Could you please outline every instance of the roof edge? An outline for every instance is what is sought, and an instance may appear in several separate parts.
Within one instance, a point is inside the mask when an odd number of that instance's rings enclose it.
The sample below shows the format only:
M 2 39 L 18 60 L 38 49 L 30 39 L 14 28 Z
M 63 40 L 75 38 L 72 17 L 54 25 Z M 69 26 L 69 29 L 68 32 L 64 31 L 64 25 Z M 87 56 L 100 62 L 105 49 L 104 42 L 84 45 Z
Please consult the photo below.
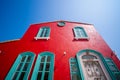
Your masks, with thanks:
M 21 39 L 15 39 L 11 40 L 1 41 L 0 43 L 5 43 L 15 41 L 19 41 Z
M 71 21 L 63 20 L 56 20 L 54 21 L 49 21 L 45 22 L 35 23 L 29 24 L 31 25 L 35 25 L 43 23 L 41 24 L 46 23 L 56 22 L 63 21 L 71 23 L 83 24 L 88 25 L 94 25 L 92 24 L 80 22 Z

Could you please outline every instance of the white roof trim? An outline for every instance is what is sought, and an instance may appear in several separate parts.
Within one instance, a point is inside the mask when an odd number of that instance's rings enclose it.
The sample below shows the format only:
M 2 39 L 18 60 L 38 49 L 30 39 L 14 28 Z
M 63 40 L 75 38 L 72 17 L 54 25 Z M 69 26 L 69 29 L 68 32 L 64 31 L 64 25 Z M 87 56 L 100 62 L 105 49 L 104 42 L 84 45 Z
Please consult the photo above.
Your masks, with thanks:
M 11 40 L 8 40 L 0 42 L 1 43 L 3 43 L 15 41 L 19 41 L 21 39 L 15 39 Z

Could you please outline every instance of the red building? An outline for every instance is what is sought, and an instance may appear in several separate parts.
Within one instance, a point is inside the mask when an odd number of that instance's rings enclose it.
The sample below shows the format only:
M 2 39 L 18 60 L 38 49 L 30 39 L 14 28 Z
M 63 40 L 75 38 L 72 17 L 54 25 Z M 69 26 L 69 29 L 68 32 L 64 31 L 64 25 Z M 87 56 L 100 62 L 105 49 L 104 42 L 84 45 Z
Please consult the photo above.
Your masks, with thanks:
M 120 62 L 116 55 L 115 54 L 109 47 L 103 39 L 97 32 L 92 24 L 83 23 L 66 21 L 53 21 L 55 22 L 50 22 L 35 24 L 30 25 L 29 29 L 26 32 L 21 39 L 13 40 L 4 42 L 0 42 L 0 80 L 52 80 L 120 80 Z

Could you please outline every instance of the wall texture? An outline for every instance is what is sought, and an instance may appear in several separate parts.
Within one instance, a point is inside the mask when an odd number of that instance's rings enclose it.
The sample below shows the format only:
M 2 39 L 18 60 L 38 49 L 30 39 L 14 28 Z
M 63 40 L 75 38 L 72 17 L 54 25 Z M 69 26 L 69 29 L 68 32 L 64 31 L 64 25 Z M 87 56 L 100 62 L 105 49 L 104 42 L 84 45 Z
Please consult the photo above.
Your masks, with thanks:
M 85 49 L 90 49 L 95 50 L 99 52 L 105 57 L 107 57 L 112 58 L 115 63 L 118 67 L 120 70 L 120 61 L 102 38 L 97 32 L 94 27 L 94 26 L 90 24 L 73 22 L 65 21 L 65 23 L 66 23 L 64 27 L 61 27 L 57 26 L 57 22 L 59 21 L 54 21 L 56 22 L 51 22 L 35 24 L 30 25 L 29 29 L 26 32 L 20 40 L 11 41 L 7 42 L 1 42 L 0 45 L 0 80 L 3 80 L 9 71 L 17 57 L 17 56 L 23 52 L 25 52 L 29 51 L 34 53 L 35 54 L 37 59 L 37 55 L 42 52 L 47 51 L 53 52 L 55 56 L 54 74 L 54 80 L 70 80 L 70 70 L 69 61 L 70 57 L 75 57 L 78 51 Z M 35 40 L 34 38 L 39 30 L 40 27 L 44 27 L 42 26 L 49 26 L 51 29 L 50 35 L 50 39 L 48 40 Z M 74 37 L 73 28 L 77 26 L 80 26 L 84 28 L 89 37 L 89 40 L 82 39 L 78 40 L 75 40 Z M 29 79 L 31 77 L 34 66 L 34 65 L 33 65 Z M 66 55 L 64 55 L 64 52 L 66 52 Z M 35 64 L 35 60 L 34 63 Z

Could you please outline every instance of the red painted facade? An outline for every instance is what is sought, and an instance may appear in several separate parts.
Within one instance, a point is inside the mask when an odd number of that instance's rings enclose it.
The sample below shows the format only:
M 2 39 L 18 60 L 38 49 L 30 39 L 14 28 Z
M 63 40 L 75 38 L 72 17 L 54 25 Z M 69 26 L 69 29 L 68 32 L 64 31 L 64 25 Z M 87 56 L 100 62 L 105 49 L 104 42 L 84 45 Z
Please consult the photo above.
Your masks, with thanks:
M 70 57 L 75 57 L 78 51 L 85 49 L 90 49 L 95 50 L 101 53 L 104 57 L 108 57 L 112 59 L 118 67 L 120 70 L 120 62 L 118 58 L 116 56 L 103 39 L 98 33 L 95 29 L 93 25 L 84 23 L 73 22 L 65 21 L 65 26 L 61 27 L 60 27 L 56 24 L 60 21 L 54 21 L 56 22 L 51 22 L 36 24 L 32 24 L 20 40 L 11 41 L 5 42 L 1 42 L 0 45 L 0 80 L 3 80 L 6 76 L 12 66 L 18 55 L 22 53 L 22 52 L 26 52 L 28 51 L 32 52 L 37 55 L 36 56 L 35 59 L 36 60 L 38 54 L 45 51 L 49 51 L 54 53 L 55 55 L 54 76 L 54 80 L 70 80 L 70 70 L 69 61 Z M 37 34 L 39 30 L 40 27 L 44 27 L 42 26 L 49 26 L 51 29 L 50 35 L 50 39 L 48 40 L 39 40 L 41 39 L 35 40 L 34 38 Z M 74 37 L 73 28 L 77 26 L 80 26 L 84 28 L 86 32 L 89 37 L 89 40 L 75 40 Z M 34 66 L 33 64 L 32 69 L 29 78 L 31 77 Z M 66 52 L 66 55 L 64 55 L 64 52 Z M 35 65 L 35 61 L 34 62 Z

